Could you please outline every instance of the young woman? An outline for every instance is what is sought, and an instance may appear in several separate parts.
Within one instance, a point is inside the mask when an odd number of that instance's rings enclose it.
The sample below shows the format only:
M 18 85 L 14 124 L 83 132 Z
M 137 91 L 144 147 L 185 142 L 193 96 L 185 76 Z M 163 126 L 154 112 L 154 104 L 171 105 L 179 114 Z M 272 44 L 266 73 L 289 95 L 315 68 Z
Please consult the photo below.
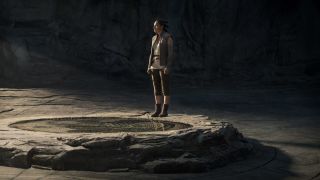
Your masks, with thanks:
M 155 34 L 152 38 L 151 51 L 149 58 L 147 73 L 151 76 L 152 81 L 154 90 L 155 102 L 155 111 L 150 115 L 153 117 L 164 117 L 168 116 L 168 108 L 170 101 L 169 75 L 171 70 L 171 67 L 173 59 L 173 38 L 171 34 L 167 32 L 167 21 L 162 20 L 158 18 L 154 23 L 153 30 Z M 162 100 L 164 100 L 162 106 Z

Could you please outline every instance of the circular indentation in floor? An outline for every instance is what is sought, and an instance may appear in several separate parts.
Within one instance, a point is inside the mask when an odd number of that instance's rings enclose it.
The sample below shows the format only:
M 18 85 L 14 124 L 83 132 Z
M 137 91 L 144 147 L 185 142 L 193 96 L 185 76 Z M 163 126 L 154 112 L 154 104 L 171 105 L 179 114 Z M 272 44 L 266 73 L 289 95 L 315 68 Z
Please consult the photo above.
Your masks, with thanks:
M 141 132 L 158 131 L 162 131 L 182 129 L 188 128 L 193 126 L 188 124 L 176 122 L 162 120 L 146 119 L 124 118 L 116 117 L 66 117 L 64 118 L 52 118 L 40 119 L 21 121 L 8 125 L 11 127 L 26 130 L 45 132 L 62 133 L 104 133 L 127 132 Z

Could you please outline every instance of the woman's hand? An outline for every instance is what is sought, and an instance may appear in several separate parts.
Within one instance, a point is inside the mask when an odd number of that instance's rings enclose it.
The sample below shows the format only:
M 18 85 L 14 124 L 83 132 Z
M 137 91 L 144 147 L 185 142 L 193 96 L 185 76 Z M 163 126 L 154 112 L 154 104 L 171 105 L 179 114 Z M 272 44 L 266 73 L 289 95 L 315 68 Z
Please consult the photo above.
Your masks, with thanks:
M 151 69 L 149 67 L 147 70 L 147 74 L 151 75 L 149 74 L 151 74 Z
M 164 74 L 169 74 L 169 70 L 166 66 L 166 68 L 164 68 Z

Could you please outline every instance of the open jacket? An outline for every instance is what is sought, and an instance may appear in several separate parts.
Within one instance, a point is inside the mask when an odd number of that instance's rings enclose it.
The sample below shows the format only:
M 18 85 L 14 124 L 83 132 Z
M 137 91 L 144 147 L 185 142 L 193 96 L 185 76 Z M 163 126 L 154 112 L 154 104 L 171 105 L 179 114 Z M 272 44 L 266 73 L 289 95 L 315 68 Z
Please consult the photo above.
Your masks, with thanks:
M 173 51 L 173 38 L 171 34 L 167 32 L 163 31 L 162 32 L 160 35 L 160 65 L 162 66 L 166 66 L 166 68 L 171 69 L 172 64 L 174 56 Z M 156 40 L 157 36 L 157 34 L 152 37 L 151 50 L 149 58 L 148 69 L 149 69 L 152 64 L 153 60 L 152 55 L 153 57 L 153 48 L 152 48 Z M 171 37 L 172 41 L 168 41 L 168 38 Z

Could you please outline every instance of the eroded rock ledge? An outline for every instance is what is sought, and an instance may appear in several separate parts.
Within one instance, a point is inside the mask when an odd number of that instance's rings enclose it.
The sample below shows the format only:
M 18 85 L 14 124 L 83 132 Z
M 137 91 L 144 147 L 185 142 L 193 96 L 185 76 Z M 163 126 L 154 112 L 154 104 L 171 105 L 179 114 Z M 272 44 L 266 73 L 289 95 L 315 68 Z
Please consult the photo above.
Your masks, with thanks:
M 153 173 L 176 173 L 199 172 L 204 172 L 217 167 L 223 166 L 231 162 L 245 159 L 251 153 L 255 151 L 254 146 L 248 142 L 238 130 L 229 123 L 221 122 L 209 122 L 207 120 L 206 125 L 195 125 L 190 128 L 162 133 L 123 133 L 115 135 L 107 135 L 103 134 L 94 136 L 85 134 L 69 137 L 57 136 L 54 142 L 43 145 L 37 145 L 37 143 L 29 143 L 29 148 L 15 147 L 4 144 L 0 144 L 0 164 L 2 165 L 26 168 L 33 166 L 57 170 L 78 170 L 101 171 L 118 171 L 141 170 Z

